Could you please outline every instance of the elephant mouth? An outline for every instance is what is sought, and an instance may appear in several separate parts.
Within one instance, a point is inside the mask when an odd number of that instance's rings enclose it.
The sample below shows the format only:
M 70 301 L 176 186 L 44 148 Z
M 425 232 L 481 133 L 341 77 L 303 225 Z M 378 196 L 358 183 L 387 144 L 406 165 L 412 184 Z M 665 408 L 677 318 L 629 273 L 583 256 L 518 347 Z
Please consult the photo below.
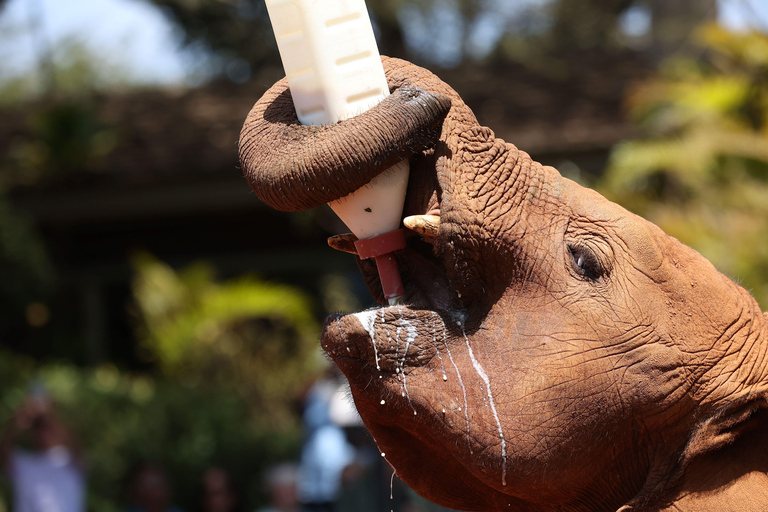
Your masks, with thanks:
M 375 263 L 371 260 L 360 260 L 360 269 L 371 293 L 382 307 L 348 315 L 335 315 L 328 318 L 323 331 L 322 346 L 354 386 L 356 378 L 364 384 L 372 378 L 383 383 L 391 382 L 391 388 L 404 389 L 408 374 L 418 368 L 425 366 L 442 352 L 457 318 L 464 322 L 457 292 L 451 287 L 443 262 L 434 248 L 436 228 L 425 233 L 414 230 L 422 236 L 408 236 L 406 249 L 397 252 L 397 261 L 406 293 L 402 304 L 386 307 Z
M 408 236 L 406 249 L 397 252 L 397 261 L 405 290 L 404 299 L 400 305 L 386 307 L 376 266 L 373 260 L 360 260 L 360 270 L 372 295 L 382 307 L 348 315 L 334 315 L 328 318 L 322 336 L 323 348 L 346 374 L 344 360 L 362 364 L 365 369 L 400 377 L 413 368 L 423 366 L 438 354 L 448 335 L 446 324 L 453 326 L 458 318 L 463 323 L 463 313 L 459 296 L 450 283 L 445 267 L 435 248 L 435 240 L 439 223 L 439 208 L 429 212 L 438 214 L 406 218 L 404 223 L 420 236 Z M 438 219 L 425 229 L 422 221 L 426 218 Z
M 378 403 L 382 400 L 389 404 L 398 404 L 400 409 L 417 413 L 421 406 L 427 414 L 434 413 L 434 404 L 419 401 L 420 393 L 409 393 L 409 389 L 414 389 L 417 381 L 442 383 L 453 370 L 448 345 L 450 339 L 461 338 L 466 316 L 456 291 L 451 286 L 443 263 L 433 247 L 434 238 L 410 236 L 406 248 L 398 254 L 398 262 L 406 292 L 403 305 L 383 306 L 352 314 L 330 316 L 326 321 L 322 336 L 322 347 L 348 379 L 353 389 L 357 387 L 371 391 L 372 402 Z M 372 294 L 382 303 L 383 299 L 375 263 L 367 260 L 361 262 L 361 270 Z
M 451 401 L 452 405 L 445 404 L 435 394 L 436 388 L 445 388 L 446 395 L 457 395 L 448 391 L 458 373 L 448 342 L 457 336 L 455 330 L 462 321 L 455 312 L 418 309 L 412 306 L 397 305 L 370 309 L 359 313 L 331 316 L 326 320 L 321 341 L 323 348 L 349 380 L 356 405 L 369 429 L 375 425 L 373 432 L 383 425 L 396 425 L 401 429 L 414 432 L 422 431 L 425 418 L 444 421 L 447 414 L 461 416 L 461 427 L 466 419 L 462 407 L 466 408 L 466 402 Z

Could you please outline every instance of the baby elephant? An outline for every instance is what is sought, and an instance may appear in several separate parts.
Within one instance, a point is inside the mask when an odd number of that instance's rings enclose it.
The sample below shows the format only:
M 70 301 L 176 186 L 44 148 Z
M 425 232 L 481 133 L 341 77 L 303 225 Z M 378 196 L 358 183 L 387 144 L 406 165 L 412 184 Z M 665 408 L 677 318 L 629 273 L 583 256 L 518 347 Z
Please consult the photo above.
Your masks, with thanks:
M 406 204 L 407 225 L 415 232 L 397 258 L 407 291 L 403 304 L 327 319 L 321 345 L 349 379 L 356 406 L 384 455 L 407 484 L 429 500 L 455 509 L 481 511 L 768 511 L 768 325 L 755 300 L 696 253 L 652 224 L 543 166 L 481 125 L 458 95 L 430 72 L 398 59 L 383 59 L 392 95 L 368 112 L 330 127 L 303 127 L 297 121 L 286 81 L 277 82 L 253 107 L 240 134 L 240 163 L 258 198 L 283 211 L 310 208 L 347 195 L 400 159 L 410 158 L 411 174 Z M 384 303 L 374 263 L 357 260 L 373 296 Z M 333 244 L 352 252 L 351 237 L 339 238 Z

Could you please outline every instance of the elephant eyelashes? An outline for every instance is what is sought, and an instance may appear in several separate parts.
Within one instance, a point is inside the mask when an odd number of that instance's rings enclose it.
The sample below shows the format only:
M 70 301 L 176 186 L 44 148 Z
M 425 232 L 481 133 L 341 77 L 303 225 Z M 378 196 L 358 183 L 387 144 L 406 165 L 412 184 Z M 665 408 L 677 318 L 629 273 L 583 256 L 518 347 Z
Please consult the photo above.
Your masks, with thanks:
M 569 245 L 568 248 L 571 256 L 573 267 L 576 273 L 585 278 L 594 281 L 598 279 L 604 275 L 605 271 L 601 263 L 594 253 L 589 248 L 582 246 Z

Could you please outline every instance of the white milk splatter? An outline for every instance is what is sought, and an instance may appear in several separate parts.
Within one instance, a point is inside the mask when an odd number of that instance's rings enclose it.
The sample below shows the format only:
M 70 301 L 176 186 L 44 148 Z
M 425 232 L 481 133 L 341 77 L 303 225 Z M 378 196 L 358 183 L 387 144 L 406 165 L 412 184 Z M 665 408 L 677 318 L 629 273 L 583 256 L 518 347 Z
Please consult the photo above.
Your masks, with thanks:
M 405 323 L 406 327 L 406 346 L 405 350 L 407 354 L 409 345 L 414 341 L 418 335 L 418 332 L 416 327 L 406 319 L 401 320 Z M 405 353 L 403 359 L 405 361 Z
M 461 390 L 464 395 L 464 420 L 467 424 L 467 445 L 469 448 L 469 453 L 472 454 L 476 453 L 472 449 L 472 443 L 469 438 L 469 410 L 467 406 L 467 390 L 464 386 L 464 379 L 461 378 L 461 373 L 458 366 L 456 366 L 456 361 L 453 360 L 453 355 L 450 348 L 448 348 L 448 334 L 445 329 L 445 322 L 443 322 L 443 345 L 445 345 L 445 351 L 448 352 L 448 358 L 456 371 L 456 376 L 459 380 L 459 386 L 461 386 Z M 442 323 L 443 319 L 435 312 L 432 313 L 439 318 Z M 446 376 L 444 376 L 444 380 L 448 380 Z M 461 412 L 461 407 L 459 407 L 459 412 Z
M 445 347 L 448 354 L 451 362 L 455 369 L 459 383 L 463 393 L 464 407 L 464 413 L 466 424 L 466 436 L 470 454 L 474 454 L 472 447 L 470 439 L 470 425 L 468 415 L 467 396 L 465 386 L 464 386 L 462 377 L 449 349 L 447 343 Z M 459 407 L 458 409 L 460 413 L 463 409 Z
M 442 373 L 443 381 L 447 381 L 443 360 L 438 347 L 437 340 L 437 328 L 436 323 L 433 323 L 431 331 L 433 344 L 436 354 L 440 361 Z M 444 404 L 444 399 L 442 386 L 438 384 L 437 387 L 438 393 L 440 398 L 439 401 L 440 404 Z M 432 365 L 428 365 L 427 367 L 430 377 L 430 381 L 434 380 L 434 373 L 432 367 Z M 445 415 L 445 410 L 444 405 L 442 407 L 443 415 Z
M 401 374 L 403 369 L 398 365 L 399 361 L 399 347 L 401 327 L 398 320 L 398 325 L 396 329 L 395 343 L 395 366 L 397 375 L 399 380 L 402 380 Z
M 380 321 L 383 325 L 385 322 L 385 308 L 381 308 L 380 311 Z
M 398 323 L 404 323 L 406 332 L 406 343 L 402 360 L 400 364 L 404 392 L 403 396 L 407 398 L 409 404 L 415 416 L 417 412 L 413 406 L 409 395 L 404 368 L 406 361 L 408 351 L 411 343 L 416 339 L 418 332 L 415 326 L 401 316 Z M 399 327 L 398 328 L 398 336 L 399 334 Z
M 487 396 L 496 422 L 501 445 L 502 467 L 502 485 L 506 487 L 506 442 L 504 438 L 503 430 L 500 421 L 492 394 L 490 384 L 489 378 L 481 365 L 475 357 L 467 336 L 462 324 L 462 331 L 472 364 L 477 373 L 485 383 L 487 392 Z
M 358 320 L 369 335 L 371 339 L 374 350 L 377 370 L 381 370 L 379 362 L 379 358 L 378 351 L 375 339 L 375 326 L 377 310 L 375 309 L 370 309 L 365 311 L 353 314 Z M 383 321 L 383 309 L 382 311 L 382 323 Z

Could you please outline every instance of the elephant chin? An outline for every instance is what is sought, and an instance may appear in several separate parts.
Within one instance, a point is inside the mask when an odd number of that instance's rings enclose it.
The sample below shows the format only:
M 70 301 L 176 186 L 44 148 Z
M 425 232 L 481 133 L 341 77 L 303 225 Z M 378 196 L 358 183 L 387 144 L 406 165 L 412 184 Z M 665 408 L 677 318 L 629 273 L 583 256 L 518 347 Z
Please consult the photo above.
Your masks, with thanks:
M 433 502 L 459 510 L 496 510 L 501 505 L 508 507 L 512 498 L 489 485 L 468 470 L 465 464 L 474 458 L 474 465 L 481 456 L 467 445 L 466 418 L 460 402 L 447 407 L 436 393 L 441 386 L 447 394 L 462 396 L 449 386 L 457 386 L 446 341 L 457 334 L 461 320 L 460 313 L 402 306 L 375 308 L 360 313 L 330 316 L 323 329 L 322 346 L 349 380 L 356 406 L 379 448 L 399 477 L 420 494 Z M 464 452 L 445 448 L 464 445 Z M 497 461 L 490 459 L 486 463 L 492 467 Z

